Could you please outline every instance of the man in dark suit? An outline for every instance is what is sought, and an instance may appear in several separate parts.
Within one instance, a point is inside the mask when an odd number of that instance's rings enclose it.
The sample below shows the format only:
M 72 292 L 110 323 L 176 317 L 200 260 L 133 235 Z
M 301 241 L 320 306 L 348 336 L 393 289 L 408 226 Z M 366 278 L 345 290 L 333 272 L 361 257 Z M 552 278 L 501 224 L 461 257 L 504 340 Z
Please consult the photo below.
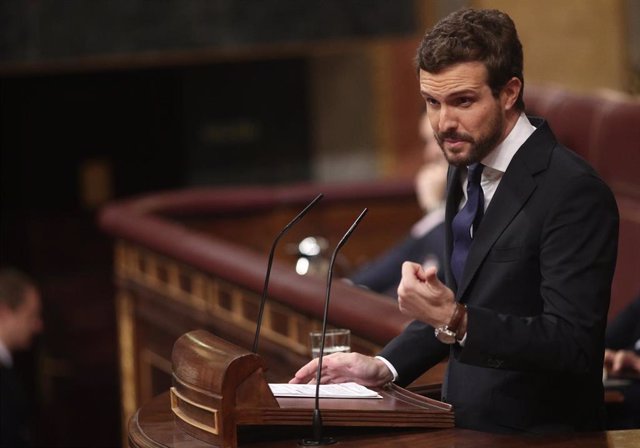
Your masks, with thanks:
M 418 52 L 420 90 L 439 143 L 451 167 L 449 171 L 446 219 L 447 242 L 446 285 L 437 280 L 435 269 L 425 269 L 414 263 L 404 263 L 399 291 L 399 309 L 416 320 L 375 358 L 355 353 L 325 357 L 322 382 L 356 381 L 366 385 L 381 385 L 390 380 L 405 386 L 427 369 L 449 356 L 442 399 L 453 404 L 458 427 L 495 432 L 546 432 L 596 430 L 604 428 L 602 374 L 605 327 L 617 247 L 618 213 L 612 192 L 583 160 L 558 143 L 544 120 L 524 116 L 522 50 L 512 19 L 500 11 L 466 9 L 450 14 L 425 35 Z M 305 382 L 314 379 L 316 360 L 298 370 L 292 382 Z
M 33 441 L 33 435 L 30 428 L 28 397 L 25 390 L 14 369 L 12 352 L 29 348 L 33 337 L 42 330 L 40 297 L 38 290 L 33 281 L 23 273 L 12 269 L 1 269 L 0 274 L 0 446 L 17 448 L 31 445 Z

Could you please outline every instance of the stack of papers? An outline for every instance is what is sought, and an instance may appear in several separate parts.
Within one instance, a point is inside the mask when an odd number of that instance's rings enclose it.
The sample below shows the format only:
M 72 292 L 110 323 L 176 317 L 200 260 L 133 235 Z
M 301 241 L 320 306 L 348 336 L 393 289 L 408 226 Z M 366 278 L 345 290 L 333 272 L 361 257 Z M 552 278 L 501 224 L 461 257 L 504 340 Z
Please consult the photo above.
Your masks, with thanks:
M 349 383 L 331 384 L 326 384 L 320 385 L 319 398 L 382 398 L 382 396 L 376 392 L 354 382 Z M 283 383 L 281 384 L 268 384 L 275 397 L 287 397 L 310 398 L 314 398 L 316 393 L 316 384 L 293 384 Z

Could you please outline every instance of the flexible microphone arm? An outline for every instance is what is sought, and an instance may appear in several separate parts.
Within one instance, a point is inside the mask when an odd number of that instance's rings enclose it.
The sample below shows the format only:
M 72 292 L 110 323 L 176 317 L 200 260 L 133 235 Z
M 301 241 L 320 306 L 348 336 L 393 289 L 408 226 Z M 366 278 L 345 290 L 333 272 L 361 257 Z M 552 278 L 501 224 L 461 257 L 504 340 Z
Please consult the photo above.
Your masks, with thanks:
M 319 404 L 319 397 L 322 367 L 328 316 L 333 269 L 337 253 L 349 238 L 359 223 L 369 210 L 365 208 L 344 235 L 335 248 L 331 258 L 328 270 L 325 302 L 324 309 L 322 329 L 322 336 L 318 362 L 318 367 L 316 375 L 316 380 L 315 403 L 313 414 L 313 439 L 304 439 L 299 442 L 299 445 L 306 446 L 316 446 L 332 444 L 336 442 L 332 437 L 322 437 L 323 424 Z
M 271 269 L 275 250 L 277 244 L 280 239 L 289 229 L 303 218 L 311 208 L 315 206 L 323 196 L 322 193 L 317 196 L 294 218 L 284 227 L 274 240 L 270 251 L 263 289 L 257 321 L 257 326 L 252 349 L 252 353 L 257 353 L 258 344 L 266 299 L 267 295 Z

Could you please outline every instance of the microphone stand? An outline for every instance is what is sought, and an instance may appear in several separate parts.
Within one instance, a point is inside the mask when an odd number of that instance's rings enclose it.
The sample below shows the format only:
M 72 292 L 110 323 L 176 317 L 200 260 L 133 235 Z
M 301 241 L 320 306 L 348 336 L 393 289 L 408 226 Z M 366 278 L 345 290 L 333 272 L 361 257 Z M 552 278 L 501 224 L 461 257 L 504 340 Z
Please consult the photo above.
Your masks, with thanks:
M 252 353 L 257 353 L 259 337 L 261 328 L 261 324 L 263 319 L 263 315 L 267 294 L 270 275 L 275 249 L 278 242 L 283 235 L 294 225 L 302 219 L 306 214 L 323 196 L 322 192 L 316 196 L 305 208 L 284 227 L 274 240 L 270 251 L 261 300 L 257 320 L 257 326 L 252 349 Z
M 298 442 L 298 446 L 321 446 L 333 444 L 337 442 L 333 437 L 325 437 L 322 435 L 323 431 L 323 426 L 321 413 L 319 403 L 319 397 L 321 378 L 323 357 L 325 345 L 325 338 L 326 336 L 331 285 L 334 265 L 337 254 L 341 247 L 345 244 L 359 223 L 369 210 L 365 208 L 344 235 L 335 248 L 330 261 L 327 278 L 326 294 L 323 318 L 321 343 L 318 361 L 318 367 L 316 377 L 315 406 L 314 406 L 312 423 L 313 427 L 313 438 L 307 438 L 303 439 Z

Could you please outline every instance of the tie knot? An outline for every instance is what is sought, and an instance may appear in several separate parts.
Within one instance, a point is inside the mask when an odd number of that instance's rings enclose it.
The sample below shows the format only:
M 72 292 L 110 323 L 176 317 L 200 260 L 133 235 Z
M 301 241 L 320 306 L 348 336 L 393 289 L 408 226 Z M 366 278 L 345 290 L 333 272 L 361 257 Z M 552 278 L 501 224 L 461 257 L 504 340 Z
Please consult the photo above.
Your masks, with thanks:
M 480 163 L 475 163 L 468 166 L 468 182 L 472 184 L 479 185 L 481 179 L 481 175 L 484 168 L 484 165 Z

